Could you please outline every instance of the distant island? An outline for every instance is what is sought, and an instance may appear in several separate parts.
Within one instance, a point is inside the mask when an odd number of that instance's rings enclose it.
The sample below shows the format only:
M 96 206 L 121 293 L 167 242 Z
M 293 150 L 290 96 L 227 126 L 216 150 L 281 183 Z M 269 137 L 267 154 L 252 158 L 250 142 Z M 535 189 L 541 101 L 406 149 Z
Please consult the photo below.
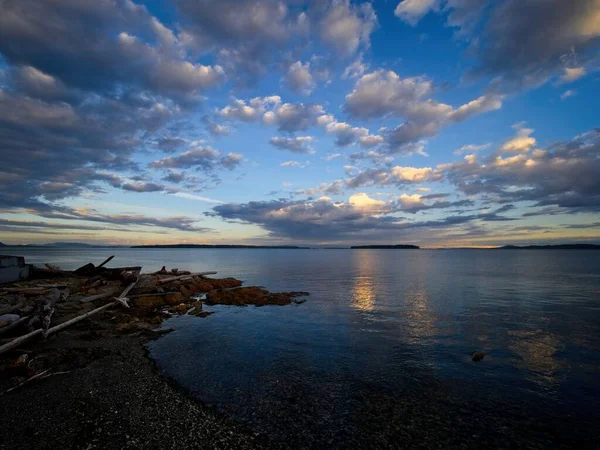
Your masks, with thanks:
M 552 250 L 556 249 L 573 250 L 588 250 L 592 249 L 596 250 L 600 249 L 600 245 L 592 244 L 560 244 L 556 245 L 534 245 L 522 246 L 508 245 L 496 248 L 494 249 L 505 250 L 517 249 L 538 250 Z
M 290 246 L 268 246 L 246 245 L 238 245 L 216 244 L 169 244 L 165 245 L 142 245 L 132 246 L 129 248 L 205 248 L 209 249 L 213 248 L 224 249 L 233 249 L 237 248 L 248 249 L 310 249 L 310 247 Z
M 420 247 L 415 245 L 365 245 L 363 246 L 352 246 L 349 248 L 354 249 L 420 249 Z

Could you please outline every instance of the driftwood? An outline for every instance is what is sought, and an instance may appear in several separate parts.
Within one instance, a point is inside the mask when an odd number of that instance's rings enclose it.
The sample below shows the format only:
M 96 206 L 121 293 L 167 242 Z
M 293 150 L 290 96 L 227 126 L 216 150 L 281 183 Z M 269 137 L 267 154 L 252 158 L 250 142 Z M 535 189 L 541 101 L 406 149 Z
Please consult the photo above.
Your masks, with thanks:
M 116 293 L 118 289 L 111 289 L 107 291 L 106 292 L 86 297 L 81 299 L 80 302 L 84 302 L 85 303 L 93 301 L 100 299 L 109 297 Z
M 9 314 L 10 314 L 20 309 L 25 305 L 25 301 L 24 300 L 20 300 L 17 304 L 0 309 L 0 315 Z
M 42 378 L 44 375 L 48 373 L 52 369 L 48 369 L 44 371 L 32 376 L 29 378 L 20 383 L 13 387 L 3 392 L 2 394 L 5 394 L 15 390 L 24 385 L 36 379 Z
M 4 291 L 12 293 L 27 295 L 43 295 L 47 294 L 50 290 L 50 288 L 42 288 L 37 287 L 33 288 L 3 288 Z
M 4 334 L 5 333 L 18 327 L 28 321 L 31 318 L 28 316 L 20 318 L 19 319 L 11 323 L 10 325 L 0 328 L 0 335 Z
M 158 281 L 159 284 L 167 283 L 172 281 L 190 279 L 196 276 L 212 275 L 218 273 L 215 271 L 209 271 L 207 272 L 193 273 L 171 277 L 164 278 L 159 280 Z
M 48 329 L 45 335 L 48 336 L 70 326 L 95 314 L 111 307 L 117 304 L 122 303 L 126 304 L 126 294 L 134 287 L 137 281 L 132 283 L 123 291 L 119 297 L 115 298 L 115 301 L 107 304 L 81 315 L 53 327 Z M 0 354 L 7 352 L 36 337 L 44 334 L 44 329 L 39 329 L 30 333 L 16 338 L 0 347 Z
M 97 268 L 101 268 L 102 267 L 109 262 L 114 258 L 114 255 L 112 255 L 110 256 L 98 266 L 97 267 Z
M 127 308 L 130 308 L 128 302 L 127 294 L 133 289 L 141 277 L 138 271 L 136 280 L 129 285 L 119 296 L 120 297 L 115 297 L 115 300 L 120 303 Z

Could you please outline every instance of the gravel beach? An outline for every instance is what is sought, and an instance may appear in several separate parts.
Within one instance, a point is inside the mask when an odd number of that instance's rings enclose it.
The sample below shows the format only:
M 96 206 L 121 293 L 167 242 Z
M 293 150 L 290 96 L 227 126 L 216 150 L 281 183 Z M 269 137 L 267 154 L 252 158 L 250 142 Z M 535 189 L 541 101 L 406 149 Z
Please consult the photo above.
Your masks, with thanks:
M 187 448 L 210 449 L 245 449 L 266 448 L 265 442 L 259 442 L 253 434 L 238 424 L 196 401 L 159 374 L 152 361 L 148 358 L 143 343 L 157 333 L 149 332 L 135 336 L 104 337 L 90 341 L 86 331 L 91 323 L 84 323 L 35 346 L 35 354 L 59 352 L 64 372 L 38 381 L 33 381 L 0 397 L 0 449 L 164 449 Z

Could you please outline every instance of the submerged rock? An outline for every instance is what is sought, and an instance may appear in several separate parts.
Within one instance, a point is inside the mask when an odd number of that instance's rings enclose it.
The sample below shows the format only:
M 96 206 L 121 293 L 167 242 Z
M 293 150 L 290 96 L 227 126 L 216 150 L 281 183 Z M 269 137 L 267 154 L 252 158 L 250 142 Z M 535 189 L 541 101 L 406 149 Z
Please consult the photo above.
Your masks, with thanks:
M 472 353 L 472 361 L 477 362 L 481 361 L 484 357 L 486 355 L 482 352 L 476 352 Z
M 239 306 L 248 305 L 264 306 L 265 305 L 286 305 L 291 303 L 293 298 L 299 296 L 305 296 L 309 293 L 301 292 L 289 292 L 271 293 L 265 289 L 255 286 L 250 286 L 224 290 L 218 290 L 207 293 L 206 304 L 214 304 L 235 305 Z

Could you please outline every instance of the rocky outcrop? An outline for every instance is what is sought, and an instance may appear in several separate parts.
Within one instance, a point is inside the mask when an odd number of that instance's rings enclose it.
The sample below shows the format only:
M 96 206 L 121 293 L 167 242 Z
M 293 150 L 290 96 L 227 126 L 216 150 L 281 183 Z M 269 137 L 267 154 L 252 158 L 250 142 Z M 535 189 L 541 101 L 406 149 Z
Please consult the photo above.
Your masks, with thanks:
M 212 291 L 207 294 L 206 301 L 207 304 L 238 305 L 236 306 L 251 305 L 261 306 L 268 305 L 286 305 L 291 303 L 295 297 L 306 296 L 310 294 L 303 292 L 288 292 L 272 293 L 260 287 L 254 286 Z

